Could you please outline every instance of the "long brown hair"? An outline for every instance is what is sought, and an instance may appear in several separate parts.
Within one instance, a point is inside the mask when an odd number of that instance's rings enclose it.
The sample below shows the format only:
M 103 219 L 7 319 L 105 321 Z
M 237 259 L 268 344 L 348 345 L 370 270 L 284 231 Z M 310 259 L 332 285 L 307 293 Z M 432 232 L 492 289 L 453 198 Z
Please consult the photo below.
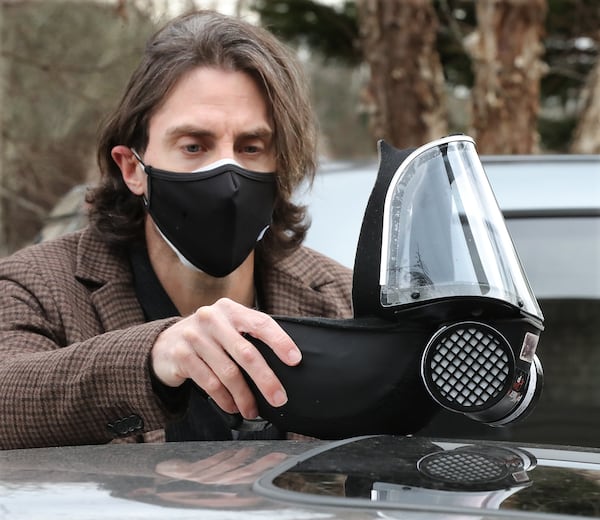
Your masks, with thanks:
M 291 202 L 293 190 L 304 181 L 312 182 L 316 167 L 316 135 L 315 122 L 303 74 L 293 54 L 268 31 L 239 19 L 211 11 L 199 11 L 177 17 L 161 29 L 148 41 L 141 62 L 132 75 L 121 100 L 115 111 L 106 121 L 100 135 L 97 157 L 102 175 L 99 186 L 88 193 L 87 201 L 90 205 L 90 224 L 111 244 L 118 247 L 143 236 L 144 208 L 142 198 L 131 193 L 125 184 L 118 166 L 110 156 L 113 146 L 124 145 L 143 152 L 147 146 L 149 120 L 181 77 L 195 67 L 208 66 L 243 72 L 254 78 L 264 93 L 273 122 L 278 187 L 271 228 L 260 243 L 259 253 L 272 259 L 298 246 L 304 237 L 308 226 L 305 208 Z

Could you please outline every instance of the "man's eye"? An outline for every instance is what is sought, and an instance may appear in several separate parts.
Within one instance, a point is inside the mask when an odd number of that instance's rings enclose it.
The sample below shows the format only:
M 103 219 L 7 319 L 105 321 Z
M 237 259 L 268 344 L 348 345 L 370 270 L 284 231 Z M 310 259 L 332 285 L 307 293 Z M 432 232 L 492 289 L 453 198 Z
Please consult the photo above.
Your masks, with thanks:
M 189 153 L 196 153 L 200 151 L 201 151 L 201 146 L 197 144 L 186 144 L 188 145 L 184 145 L 184 150 Z

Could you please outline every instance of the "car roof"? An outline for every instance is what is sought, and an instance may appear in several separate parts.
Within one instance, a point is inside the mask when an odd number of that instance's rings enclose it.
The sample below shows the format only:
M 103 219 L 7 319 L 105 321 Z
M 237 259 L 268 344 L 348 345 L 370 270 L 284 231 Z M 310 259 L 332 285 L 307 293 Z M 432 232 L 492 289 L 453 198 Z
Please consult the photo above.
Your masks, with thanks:
M 577 214 L 587 211 L 600 216 L 600 155 L 515 155 L 511 156 L 483 155 L 481 160 L 500 206 L 505 213 L 518 210 L 529 211 L 554 211 L 561 210 Z
M 500 206 L 503 211 L 536 209 L 549 210 L 565 209 L 576 210 L 592 209 L 600 212 L 600 154 L 539 154 L 537 155 L 481 155 L 480 159 Z M 372 187 L 377 174 L 378 163 L 376 158 L 349 161 L 339 160 L 323 160 L 317 175 L 317 183 L 320 177 L 341 174 L 352 176 L 361 176 L 364 180 L 364 186 Z
M 132 519 L 175 518 L 229 519 L 268 518 L 279 520 L 325 518 L 331 519 L 408 518 L 434 520 L 457 520 L 464 515 L 484 515 L 489 520 L 504 518 L 559 519 L 592 516 L 600 509 L 600 451 L 491 441 L 450 440 L 399 436 L 367 436 L 335 441 L 237 441 L 148 444 L 117 444 L 0 451 L 0 490 L 3 518 L 9 520 L 20 518 L 49 520 L 67 517 L 87 520 L 111 517 Z M 386 491 L 388 496 L 370 497 L 369 488 Z M 350 479 L 355 490 L 350 492 Z

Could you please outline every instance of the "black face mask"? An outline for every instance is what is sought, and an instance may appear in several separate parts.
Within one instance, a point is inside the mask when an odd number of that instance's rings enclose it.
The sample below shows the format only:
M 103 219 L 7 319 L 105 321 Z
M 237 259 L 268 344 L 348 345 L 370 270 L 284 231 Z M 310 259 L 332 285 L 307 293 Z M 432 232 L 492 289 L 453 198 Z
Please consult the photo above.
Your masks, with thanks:
M 148 192 L 147 209 L 160 233 L 184 264 L 192 266 L 214 277 L 225 277 L 243 263 L 267 229 L 271 221 L 276 191 L 274 172 L 267 173 L 250 171 L 232 162 L 220 161 L 204 169 L 190 173 L 179 173 L 157 169 L 144 164 L 140 157 L 133 152 L 148 176 Z

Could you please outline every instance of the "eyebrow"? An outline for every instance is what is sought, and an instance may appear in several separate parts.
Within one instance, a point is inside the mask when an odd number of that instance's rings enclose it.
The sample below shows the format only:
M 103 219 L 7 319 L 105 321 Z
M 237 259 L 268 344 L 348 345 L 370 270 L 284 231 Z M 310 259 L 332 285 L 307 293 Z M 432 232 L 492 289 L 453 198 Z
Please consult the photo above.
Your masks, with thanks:
M 182 136 L 188 135 L 194 137 L 204 137 L 215 138 L 215 133 L 211 130 L 192 125 L 180 125 L 167 130 L 167 137 L 170 139 L 176 139 Z M 264 126 L 259 126 L 237 134 L 235 139 L 244 138 L 256 138 L 268 140 L 272 139 L 273 135 L 271 128 Z

